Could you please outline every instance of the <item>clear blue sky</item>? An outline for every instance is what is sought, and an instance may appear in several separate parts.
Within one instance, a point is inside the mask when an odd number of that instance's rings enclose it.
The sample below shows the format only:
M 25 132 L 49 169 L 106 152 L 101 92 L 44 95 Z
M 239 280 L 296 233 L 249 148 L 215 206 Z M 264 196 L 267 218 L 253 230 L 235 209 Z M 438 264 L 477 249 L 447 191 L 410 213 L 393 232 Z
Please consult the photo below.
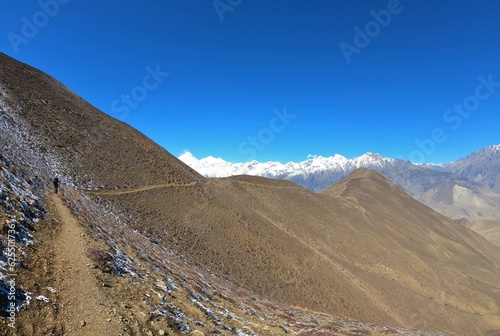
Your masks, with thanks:
M 138 129 L 177 156 L 188 150 L 199 158 L 211 155 L 235 162 L 256 160 L 301 161 L 309 154 L 328 156 L 338 153 L 351 158 L 370 151 L 387 156 L 423 162 L 444 162 L 456 160 L 474 150 L 500 142 L 500 2 L 493 0 L 434 1 L 430 0 L 373 1 L 333 0 L 300 1 L 296 0 L 168 0 L 86 1 L 68 0 L 6 1 L 0 3 L 1 21 L 0 51 L 47 72 L 98 108 Z

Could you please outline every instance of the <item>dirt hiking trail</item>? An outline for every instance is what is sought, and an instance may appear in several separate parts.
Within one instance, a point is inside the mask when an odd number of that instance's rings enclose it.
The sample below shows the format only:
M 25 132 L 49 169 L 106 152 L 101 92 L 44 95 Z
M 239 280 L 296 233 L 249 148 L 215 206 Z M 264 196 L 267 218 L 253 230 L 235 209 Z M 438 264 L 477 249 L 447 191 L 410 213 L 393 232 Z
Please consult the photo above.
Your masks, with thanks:
M 100 335 L 116 335 L 125 334 L 124 329 L 117 319 L 111 319 L 108 314 L 112 306 L 107 300 L 91 271 L 91 264 L 85 255 L 86 249 L 90 246 L 90 241 L 83 228 L 72 215 L 58 195 L 52 195 L 51 199 L 55 206 L 61 227 L 59 234 L 54 242 L 56 277 L 55 287 L 59 300 L 59 310 L 66 335 L 83 335 L 87 336 Z
M 120 195 L 125 194 L 136 193 L 149 190 L 156 189 L 171 187 L 184 187 L 193 186 L 197 184 L 197 182 L 192 182 L 188 183 L 170 183 L 166 184 L 150 185 L 142 187 L 134 188 L 121 189 L 111 190 L 104 189 L 94 190 L 81 190 L 89 194 L 106 195 Z

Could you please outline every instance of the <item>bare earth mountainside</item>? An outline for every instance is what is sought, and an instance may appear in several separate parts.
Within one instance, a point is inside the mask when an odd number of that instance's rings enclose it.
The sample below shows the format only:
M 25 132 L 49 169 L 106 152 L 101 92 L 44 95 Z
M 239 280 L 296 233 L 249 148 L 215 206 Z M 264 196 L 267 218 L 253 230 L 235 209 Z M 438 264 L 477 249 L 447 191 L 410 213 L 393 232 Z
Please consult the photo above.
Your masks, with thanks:
M 134 129 L 98 111 L 54 79 L 0 53 L 0 223 L 2 227 L 0 267 L 0 309 L 3 314 L 0 333 L 10 335 L 287 335 L 500 335 L 500 249 L 476 233 L 421 204 L 381 174 L 364 169 L 354 171 L 338 183 L 318 194 L 290 182 L 250 176 L 206 179 Z M 57 173 L 63 178 L 62 193 L 50 194 L 50 178 Z M 12 303 L 16 307 L 14 315 L 9 309 Z

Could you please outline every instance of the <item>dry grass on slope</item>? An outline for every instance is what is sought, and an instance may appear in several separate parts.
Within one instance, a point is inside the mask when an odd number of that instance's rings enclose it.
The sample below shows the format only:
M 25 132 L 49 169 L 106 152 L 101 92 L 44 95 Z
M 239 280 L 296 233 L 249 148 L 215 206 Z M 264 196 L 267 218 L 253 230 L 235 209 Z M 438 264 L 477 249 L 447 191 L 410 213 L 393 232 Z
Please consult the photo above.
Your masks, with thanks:
M 156 189 L 141 193 L 127 194 L 117 196 L 101 195 L 104 200 L 112 200 L 115 205 L 140 218 L 133 226 L 153 238 L 160 244 L 170 246 L 190 260 L 237 284 L 273 299 L 306 307 L 317 307 L 320 303 L 326 311 L 342 313 L 352 309 L 348 315 L 355 316 L 358 311 L 353 303 L 344 303 L 347 308 L 337 309 L 337 303 L 345 296 L 354 297 L 356 293 L 349 293 L 350 287 L 349 282 L 333 273 L 322 262 L 318 261 L 314 248 L 302 243 L 299 238 L 288 234 L 277 225 L 270 225 L 269 220 L 243 206 L 224 191 L 211 184 L 194 186 L 190 188 L 174 188 Z M 339 289 L 335 290 L 322 285 L 329 282 L 335 282 Z M 370 306 L 370 302 L 365 302 L 365 306 Z
M 380 175 L 369 175 L 346 185 L 339 184 L 340 191 L 333 191 L 333 195 L 312 193 L 291 183 L 247 176 L 213 180 L 188 187 L 168 187 L 127 194 L 100 196 L 137 217 L 137 228 L 161 244 L 170 246 L 189 260 L 232 282 L 259 294 L 288 304 L 383 324 L 407 326 L 423 329 L 462 332 L 478 335 L 496 326 L 500 294 L 496 285 L 499 279 L 498 254 L 484 239 L 466 229 L 457 226 L 405 194 L 393 184 Z
M 382 259 L 387 267 L 372 270 L 383 275 L 386 279 L 401 284 L 406 291 L 414 291 L 421 300 L 411 302 L 427 317 L 421 320 L 420 326 L 443 324 L 443 321 L 451 321 L 447 328 L 453 328 L 452 324 L 461 325 L 467 333 L 473 333 L 473 329 L 466 329 L 475 325 L 476 333 L 482 334 L 491 329 L 498 330 L 499 326 L 500 289 L 498 285 L 500 273 L 500 250 L 477 234 L 436 213 L 426 206 L 417 202 L 401 193 L 395 185 L 377 173 L 360 169 L 325 192 L 351 201 L 370 214 L 368 223 L 374 224 L 384 235 L 385 246 L 398 252 L 392 256 L 387 255 Z M 378 283 L 386 288 L 382 292 L 392 291 L 388 281 Z M 374 251 L 383 249 L 383 244 L 379 246 L 372 245 Z M 405 272 L 393 274 L 399 269 Z

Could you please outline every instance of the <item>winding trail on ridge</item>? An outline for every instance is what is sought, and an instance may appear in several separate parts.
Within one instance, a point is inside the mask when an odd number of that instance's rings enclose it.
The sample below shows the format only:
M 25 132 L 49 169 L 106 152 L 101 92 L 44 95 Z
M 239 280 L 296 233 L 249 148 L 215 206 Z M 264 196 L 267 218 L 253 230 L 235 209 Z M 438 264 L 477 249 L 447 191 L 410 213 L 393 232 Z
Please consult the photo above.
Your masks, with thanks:
M 82 189 L 81 191 L 89 194 L 106 195 L 117 195 L 135 193 L 155 189 L 170 187 L 186 187 L 195 185 L 199 182 L 191 182 L 183 184 L 179 183 L 173 183 L 163 184 L 151 185 L 135 188 L 120 189 L 112 190 L 101 189 L 99 190 L 86 190 Z
M 55 252 L 54 263 L 56 268 L 55 287 L 57 291 L 61 320 L 64 326 L 65 335 L 124 335 L 124 327 L 115 319 L 109 319 L 108 311 L 112 309 L 112 305 L 107 300 L 91 271 L 90 261 L 85 256 L 85 252 L 90 244 L 83 228 L 72 215 L 59 196 L 52 194 L 51 199 L 55 206 L 60 224 L 60 231 L 53 243 Z
M 149 185 L 140 187 L 132 188 L 110 189 L 102 189 L 92 190 L 80 189 L 80 191 L 93 195 L 119 195 L 136 193 L 149 190 L 165 188 L 172 187 L 188 187 L 196 185 L 201 182 L 195 181 L 188 183 L 172 183 Z M 294 189 L 301 188 L 298 186 L 281 186 L 261 184 L 252 182 L 239 180 L 235 180 L 235 182 L 243 184 L 279 189 Z M 206 184 L 210 184 L 212 182 L 210 179 L 205 181 Z

